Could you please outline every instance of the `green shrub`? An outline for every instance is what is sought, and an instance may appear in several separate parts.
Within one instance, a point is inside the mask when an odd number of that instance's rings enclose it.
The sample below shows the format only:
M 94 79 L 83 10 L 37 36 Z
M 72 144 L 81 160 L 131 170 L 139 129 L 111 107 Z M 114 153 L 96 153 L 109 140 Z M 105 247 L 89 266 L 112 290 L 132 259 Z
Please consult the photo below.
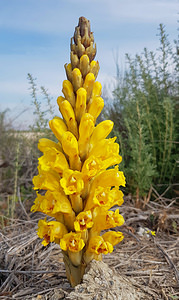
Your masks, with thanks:
M 176 153 L 178 120 L 177 115 L 177 102 L 179 97 L 178 90 L 178 59 L 176 49 L 171 47 L 163 25 L 160 25 L 160 47 L 155 53 L 144 48 L 144 52 L 140 55 L 136 55 L 133 59 L 128 55 L 126 56 L 128 67 L 123 76 L 118 74 L 118 81 L 117 86 L 114 92 L 114 99 L 113 104 L 109 111 L 110 116 L 115 122 L 114 130 L 119 140 L 124 161 L 123 163 L 128 185 L 128 192 L 136 193 L 137 197 L 146 195 L 149 190 L 151 185 L 164 184 L 169 184 L 175 182 L 176 178 L 176 166 L 177 160 Z

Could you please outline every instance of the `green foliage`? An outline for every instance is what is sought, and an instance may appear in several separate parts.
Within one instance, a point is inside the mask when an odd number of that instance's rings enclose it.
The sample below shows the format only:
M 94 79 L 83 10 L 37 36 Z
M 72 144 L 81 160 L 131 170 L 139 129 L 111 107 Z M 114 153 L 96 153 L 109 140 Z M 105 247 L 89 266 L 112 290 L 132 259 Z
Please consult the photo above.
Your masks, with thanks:
M 31 94 L 32 98 L 32 103 L 34 107 L 34 114 L 36 117 L 33 126 L 31 126 L 31 130 L 36 131 L 40 133 L 43 133 L 47 134 L 49 130 L 48 123 L 51 116 L 51 119 L 54 115 L 54 108 L 52 104 L 51 99 L 48 93 L 47 89 L 45 89 L 42 85 L 40 88 L 41 93 L 44 97 L 45 103 L 46 101 L 46 107 L 44 101 L 42 106 L 42 104 L 39 100 L 37 94 L 38 96 L 38 90 L 36 82 L 36 79 L 32 77 L 32 75 L 28 73 L 27 77 L 30 85 Z
M 145 47 L 142 55 L 137 55 L 132 59 L 128 54 L 126 56 L 128 67 L 123 76 L 118 75 L 118 83 L 114 93 L 114 100 L 113 105 L 109 111 L 110 117 L 115 121 L 114 132 L 119 140 L 123 157 L 123 166 L 127 177 L 128 191 L 133 193 L 136 191 L 141 196 L 145 196 L 152 184 L 168 184 L 175 181 L 176 177 L 176 164 L 177 160 L 176 153 L 178 120 L 177 116 L 178 86 L 178 60 L 176 48 L 172 49 L 167 36 L 163 25 L 160 25 L 160 48 L 155 52 L 149 52 Z

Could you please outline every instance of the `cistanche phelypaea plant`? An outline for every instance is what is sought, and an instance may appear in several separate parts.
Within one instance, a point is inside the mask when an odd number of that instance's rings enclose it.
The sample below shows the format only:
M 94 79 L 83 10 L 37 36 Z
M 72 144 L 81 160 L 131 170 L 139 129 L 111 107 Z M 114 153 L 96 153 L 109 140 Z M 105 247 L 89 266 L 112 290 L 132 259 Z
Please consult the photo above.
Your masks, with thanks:
M 113 121 L 105 120 L 95 126 L 96 120 L 103 108 L 104 102 L 101 96 L 102 85 L 96 79 L 99 69 L 99 62 L 94 60 L 96 53 L 96 45 L 90 27 L 90 23 L 86 18 L 80 17 L 78 25 L 75 29 L 74 36 L 71 40 L 71 63 L 65 65 L 67 80 L 64 80 L 62 91 L 65 97 L 58 97 L 57 102 L 63 118 L 55 117 L 48 123 L 58 141 L 57 143 L 45 138 L 39 140 L 38 148 L 44 154 L 39 159 L 38 170 L 39 174 L 33 178 L 34 189 L 37 190 L 37 197 L 31 209 L 33 212 L 39 211 L 53 218 L 52 220 L 39 220 L 37 234 L 43 240 L 41 244 L 45 246 L 52 242 L 58 243 L 62 251 L 68 279 L 73 287 L 81 282 L 86 266 L 92 259 L 101 260 L 103 254 L 112 253 L 114 245 L 123 240 L 123 233 L 115 231 L 107 231 L 101 235 L 101 231 L 120 226 L 124 223 L 124 219 L 119 213 L 119 209 L 109 210 L 115 205 L 120 206 L 123 202 L 123 194 L 118 186 L 125 186 L 125 178 L 123 172 L 119 171 L 118 166 L 122 159 L 119 153 L 119 145 L 115 142 L 116 137 L 106 139 L 113 127 Z M 39 191 L 46 190 L 45 194 Z

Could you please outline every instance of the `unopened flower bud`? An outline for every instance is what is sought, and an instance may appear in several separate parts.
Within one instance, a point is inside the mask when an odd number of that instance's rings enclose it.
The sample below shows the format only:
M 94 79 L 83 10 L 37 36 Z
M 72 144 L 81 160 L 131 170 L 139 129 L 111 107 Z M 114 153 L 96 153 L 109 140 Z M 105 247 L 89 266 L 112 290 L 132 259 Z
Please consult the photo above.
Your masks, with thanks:
M 81 56 L 80 61 L 80 68 L 83 78 L 85 78 L 85 76 L 89 73 L 90 69 L 89 63 L 89 59 L 88 55 L 84 54 L 86 55 Z M 91 73 L 93 73 L 92 71 Z
M 104 106 L 104 100 L 100 97 L 94 97 L 92 100 L 92 102 L 88 108 L 88 113 L 90 113 L 94 118 L 94 123 L 101 112 Z
M 95 77 L 93 73 L 88 73 L 86 76 L 83 87 L 86 89 L 87 93 L 87 102 L 88 102 L 92 94 L 93 86 L 95 81 Z
M 49 121 L 49 125 L 52 131 L 58 140 L 61 142 L 63 134 L 67 131 L 67 127 L 66 125 L 62 119 L 58 117 L 55 117 L 55 118 Z
M 76 98 L 76 104 L 75 113 L 78 124 L 79 123 L 83 114 L 85 113 L 86 107 L 86 100 L 87 94 L 86 89 L 82 88 L 81 88 L 77 90 L 76 95 L 77 93 Z
M 78 143 L 79 147 L 79 151 L 81 159 L 84 160 L 88 153 L 89 149 L 89 143 L 91 135 L 94 129 L 94 120 L 93 116 L 87 113 L 86 113 L 82 116 L 79 128 L 79 138 Z
M 64 65 L 65 69 L 67 78 L 71 83 L 72 81 L 72 67 L 71 63 L 67 64 L 67 63 Z
M 103 121 L 96 126 L 94 130 L 90 140 L 90 144 L 94 145 L 98 143 L 101 140 L 106 138 L 112 130 L 113 126 L 114 123 L 110 120 L 107 120 Z
M 59 103 L 59 105 L 60 111 L 66 122 L 68 129 L 68 130 L 72 132 L 77 139 L 78 137 L 78 132 L 77 123 L 75 117 L 74 111 L 70 103 L 66 100 L 65 100 Z
M 71 61 L 72 69 L 80 67 L 79 66 L 79 59 L 77 55 L 76 53 L 75 55 L 75 53 L 71 51 L 70 56 Z
M 74 91 L 75 92 L 82 86 L 83 82 L 82 75 L 79 69 L 78 68 L 74 68 L 72 72 L 72 83 Z
M 97 77 L 99 70 L 99 62 L 97 61 L 93 61 L 95 60 L 91 61 L 90 66 L 90 72 L 94 74 L 95 78 Z
M 63 86 L 62 91 L 65 97 L 65 99 L 69 101 L 73 108 L 75 105 L 75 97 L 72 84 L 71 83 L 69 80 L 64 80 L 63 82 Z

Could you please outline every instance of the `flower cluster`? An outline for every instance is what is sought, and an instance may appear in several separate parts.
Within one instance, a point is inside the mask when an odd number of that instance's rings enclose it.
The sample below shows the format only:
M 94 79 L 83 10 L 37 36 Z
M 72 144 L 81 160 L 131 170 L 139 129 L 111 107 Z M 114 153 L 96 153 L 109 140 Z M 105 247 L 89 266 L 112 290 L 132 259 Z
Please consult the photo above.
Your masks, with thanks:
M 33 178 L 34 189 L 37 190 L 37 197 L 31 209 L 33 212 L 39 211 L 55 219 L 55 221 L 39 220 L 37 234 L 43 239 L 42 244 L 45 246 L 52 242 L 59 244 L 64 253 L 65 261 L 67 261 L 67 276 L 73 286 L 82 280 L 75 278 L 72 267 L 80 268 L 80 277 L 84 274 L 81 269 L 93 259 L 100 260 L 103 254 L 111 253 L 114 246 L 123 239 L 123 233 L 115 231 L 108 231 L 100 235 L 102 231 L 124 224 L 124 219 L 119 213 L 119 209 L 109 210 L 116 205 L 120 206 L 123 202 L 123 193 L 119 190 L 119 186 L 125 186 L 125 179 L 123 172 L 119 171 L 118 166 L 122 159 L 119 153 L 119 145 L 115 142 L 116 138 L 107 138 L 113 127 L 113 121 L 106 120 L 96 125 L 96 120 L 104 107 L 104 102 L 101 96 L 102 85 L 96 79 L 99 69 L 99 62 L 94 60 L 96 52 L 93 35 L 90 30 L 90 22 L 82 16 L 71 41 L 71 63 L 65 65 L 67 80 L 64 80 L 62 90 L 64 97 L 60 96 L 57 101 L 62 117 L 56 117 L 49 122 L 49 126 L 56 137 L 57 143 L 45 138 L 39 140 L 38 148 L 44 154 L 39 159 L 38 170 L 39 174 Z M 39 193 L 39 190 L 46 190 L 45 194 Z

